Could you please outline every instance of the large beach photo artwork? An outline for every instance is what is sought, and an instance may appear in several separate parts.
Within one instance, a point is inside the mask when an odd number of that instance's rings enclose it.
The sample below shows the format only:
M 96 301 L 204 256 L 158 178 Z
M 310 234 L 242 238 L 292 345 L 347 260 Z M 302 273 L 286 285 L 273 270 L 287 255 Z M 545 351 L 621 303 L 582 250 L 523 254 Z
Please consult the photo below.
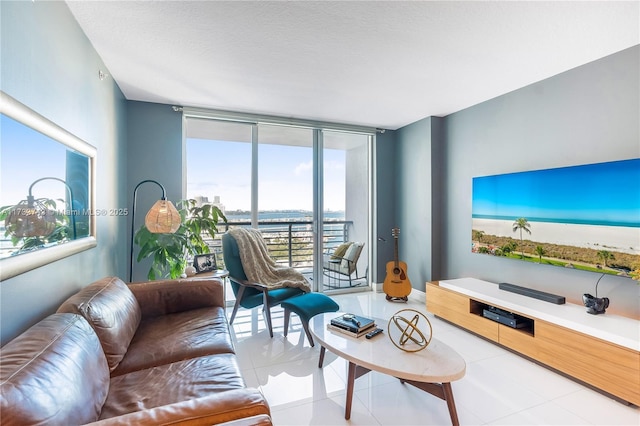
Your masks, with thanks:
M 632 276 L 640 267 L 640 158 L 619 161 L 479 177 L 473 178 L 472 213 L 472 252 L 538 263 L 623 276 Z

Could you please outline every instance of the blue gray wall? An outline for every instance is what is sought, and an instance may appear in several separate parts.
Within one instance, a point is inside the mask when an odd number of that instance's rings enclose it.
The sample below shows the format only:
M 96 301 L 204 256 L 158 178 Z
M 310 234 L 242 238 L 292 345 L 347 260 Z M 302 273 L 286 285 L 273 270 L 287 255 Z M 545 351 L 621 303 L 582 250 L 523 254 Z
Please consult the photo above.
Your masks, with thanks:
M 148 179 L 155 180 L 165 188 L 167 198 L 174 203 L 182 199 L 183 177 L 182 113 L 174 111 L 170 105 L 129 101 L 128 108 L 127 156 L 129 159 L 127 175 L 128 185 L 128 193 L 127 198 L 129 205 L 133 205 L 133 192 L 137 184 Z M 152 183 L 146 183 L 138 187 L 134 230 L 142 226 L 146 213 L 162 194 L 161 188 Z M 133 281 L 147 281 L 147 274 L 151 262 L 147 259 L 139 263 L 133 258 Z M 129 264 L 130 248 L 131 216 L 128 223 L 127 245 L 127 265 Z M 211 171 L 215 173 L 215 159 L 211 159 Z M 134 256 L 137 256 L 138 248 L 134 244 Z
M 376 137 L 375 166 L 377 173 L 375 184 L 375 193 L 377 209 L 375 217 L 376 246 L 377 264 L 371 268 L 372 274 L 371 278 L 373 283 L 382 283 L 386 275 L 386 263 L 393 258 L 394 253 L 391 229 L 398 226 L 397 219 L 399 209 L 397 205 L 396 189 L 396 156 L 397 132 L 388 130 L 384 133 L 379 133 Z
M 399 248 L 399 259 L 407 262 L 407 273 L 413 288 L 425 292 L 425 283 L 441 276 L 441 251 L 445 244 L 442 237 L 441 216 L 443 198 L 442 189 L 445 167 L 443 161 L 444 155 L 443 146 L 445 142 L 444 133 L 444 119 L 439 117 L 429 117 L 396 130 L 396 159 L 394 186 L 394 199 L 393 204 L 397 210 L 395 226 L 400 227 Z M 379 261 L 385 263 L 390 260 L 379 257 Z
M 1 1 L 0 5 L 1 21 L 1 89 L 14 98 L 97 148 L 97 208 L 108 209 L 126 207 L 126 101 L 111 78 L 101 81 L 98 77 L 98 71 L 107 69 L 78 25 L 64 2 L 11 2 Z M 126 263 L 124 258 L 126 235 L 126 217 L 98 217 L 97 222 L 97 247 L 1 282 L 0 287 L 0 337 L 2 345 L 45 316 L 55 311 L 62 301 L 82 287 L 101 277 L 112 275 L 125 276 Z
M 636 46 L 445 117 L 439 137 L 429 141 L 429 129 L 425 120 L 400 129 L 399 150 L 406 153 L 400 156 L 398 169 L 410 172 L 406 180 L 400 183 L 403 195 L 401 206 L 403 214 L 400 226 L 409 230 L 422 228 L 419 239 L 428 238 L 426 214 L 440 215 L 439 227 L 442 233 L 440 249 L 432 251 L 433 259 L 429 259 L 426 246 L 422 256 L 423 262 L 440 265 L 440 272 L 432 275 L 432 279 L 474 277 L 494 282 L 508 282 L 564 295 L 570 301 L 581 304 L 581 295 L 586 292 L 593 293 L 598 274 L 473 254 L 470 249 L 471 229 L 471 186 L 473 177 L 478 176 L 610 161 L 640 157 L 640 47 Z M 640 286 L 628 278 L 607 276 L 600 282 L 599 295 L 611 298 L 610 311 L 640 317 Z M 441 181 L 440 188 L 441 206 L 433 196 L 431 213 L 422 195 L 412 198 L 411 193 L 420 190 L 426 193 L 435 191 L 419 185 L 428 185 L 424 171 L 419 167 L 427 162 L 428 151 L 440 150 L 432 161 L 431 176 Z
M 399 259 L 407 263 L 407 274 L 413 288 L 424 291 L 424 283 L 431 279 L 431 263 L 433 259 L 431 247 L 431 215 L 432 211 L 431 194 L 431 148 L 432 144 L 431 133 L 431 118 L 428 117 L 400 129 L 396 132 L 397 143 L 396 188 L 396 197 L 394 205 L 397 210 L 396 217 L 396 227 L 400 228 L 399 245 Z

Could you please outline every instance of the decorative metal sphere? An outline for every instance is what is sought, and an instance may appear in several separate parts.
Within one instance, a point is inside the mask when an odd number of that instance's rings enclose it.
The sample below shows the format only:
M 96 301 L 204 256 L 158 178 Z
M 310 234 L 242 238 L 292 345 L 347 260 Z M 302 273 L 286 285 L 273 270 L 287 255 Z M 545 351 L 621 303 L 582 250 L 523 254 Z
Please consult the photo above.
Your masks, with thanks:
M 394 314 L 389 320 L 387 328 L 387 334 L 394 345 L 400 349 L 409 352 L 416 352 L 425 349 L 430 343 L 432 336 L 432 327 L 430 322 L 426 316 L 420 312 L 412 309 L 403 309 Z M 420 319 L 422 318 L 428 327 L 428 333 L 425 334 L 421 329 Z M 402 316 L 407 314 L 412 314 L 411 318 Z

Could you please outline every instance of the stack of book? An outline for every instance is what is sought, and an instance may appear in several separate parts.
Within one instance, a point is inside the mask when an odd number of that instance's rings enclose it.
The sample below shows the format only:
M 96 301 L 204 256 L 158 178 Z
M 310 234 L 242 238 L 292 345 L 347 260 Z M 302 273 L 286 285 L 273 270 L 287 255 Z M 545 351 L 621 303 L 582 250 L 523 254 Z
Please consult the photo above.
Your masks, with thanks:
M 328 328 L 357 338 L 362 336 L 375 329 L 376 325 L 374 319 L 352 314 L 344 314 L 330 320 L 330 322 L 327 326 Z

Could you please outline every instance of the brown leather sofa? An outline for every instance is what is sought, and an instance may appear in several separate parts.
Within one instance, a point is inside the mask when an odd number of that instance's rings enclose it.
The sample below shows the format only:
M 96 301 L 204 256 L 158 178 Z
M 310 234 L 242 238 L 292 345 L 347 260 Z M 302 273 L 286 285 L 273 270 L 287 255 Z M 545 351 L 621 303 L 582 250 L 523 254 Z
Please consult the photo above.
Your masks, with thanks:
M 259 390 L 246 387 L 237 362 L 224 309 L 223 283 L 217 279 L 169 280 L 125 285 L 120 279 L 109 277 L 87 286 L 64 302 L 56 313 L 44 319 L 4 346 L 0 356 L 0 413 L 3 425 L 45 424 L 49 425 L 104 424 L 140 425 L 163 424 L 208 425 L 228 422 L 234 425 L 271 424 L 269 405 Z

